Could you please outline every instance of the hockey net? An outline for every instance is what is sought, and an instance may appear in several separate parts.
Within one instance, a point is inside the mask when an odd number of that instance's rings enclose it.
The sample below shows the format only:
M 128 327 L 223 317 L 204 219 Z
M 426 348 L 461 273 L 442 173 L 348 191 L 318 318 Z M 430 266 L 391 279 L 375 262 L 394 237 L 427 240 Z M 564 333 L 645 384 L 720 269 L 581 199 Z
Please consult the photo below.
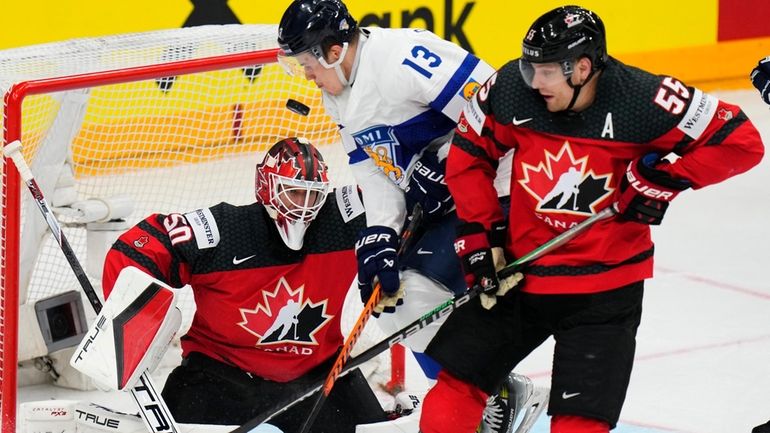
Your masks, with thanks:
M 342 146 L 337 142 L 336 127 L 324 113 L 319 92 L 310 82 L 286 75 L 275 62 L 277 28 L 272 25 L 209 26 L 78 40 L 0 51 L 0 87 L 5 97 L 3 123 L 4 145 L 21 139 L 23 153 L 71 245 L 98 292 L 105 239 L 118 235 L 121 227 L 103 219 L 124 220 L 126 229 L 152 212 L 183 212 L 220 203 L 246 204 L 254 201 L 254 166 L 271 144 L 287 136 L 304 136 L 318 146 L 330 167 L 330 176 L 335 186 L 352 183 Z M 3 160 L 0 281 L 0 404 L 3 432 L 14 432 L 18 381 L 17 368 L 30 361 L 25 351 L 20 357 L 16 346 L 27 337 L 27 322 L 20 321 L 20 309 L 57 294 L 81 288 L 10 160 Z M 381 383 L 403 378 L 403 353 L 393 366 L 388 356 L 378 358 L 369 368 L 373 379 Z M 348 302 L 343 317 L 343 333 L 349 330 L 361 310 L 361 302 Z M 186 328 L 196 307 L 188 288 L 180 298 Z M 365 347 L 385 337 L 371 322 L 358 346 Z M 285 108 L 289 97 L 310 106 L 310 114 L 304 117 Z M 94 318 L 89 304 L 84 302 L 87 317 Z

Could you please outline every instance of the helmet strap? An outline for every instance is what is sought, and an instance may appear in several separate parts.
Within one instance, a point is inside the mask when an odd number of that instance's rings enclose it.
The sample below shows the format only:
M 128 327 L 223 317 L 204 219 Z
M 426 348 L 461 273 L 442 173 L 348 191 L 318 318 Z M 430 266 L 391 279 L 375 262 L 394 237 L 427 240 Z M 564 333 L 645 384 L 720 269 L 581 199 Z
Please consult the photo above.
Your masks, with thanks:
M 343 50 L 340 59 L 335 63 L 334 68 L 338 78 L 343 86 L 352 85 L 355 79 L 361 56 L 360 53 L 363 46 L 366 41 L 367 37 L 365 33 L 361 31 L 356 45 L 353 62 L 351 69 L 349 78 L 345 77 L 344 71 L 342 69 L 341 65 L 345 55 L 347 55 L 347 50 Z
M 573 89 L 573 95 L 571 100 L 567 108 L 563 111 L 568 111 L 573 108 L 579 96 L 580 92 L 584 85 L 588 83 L 593 77 L 595 73 L 595 69 L 591 69 L 590 73 L 583 82 L 582 84 L 573 84 L 571 80 L 571 76 L 566 80 L 568 85 Z

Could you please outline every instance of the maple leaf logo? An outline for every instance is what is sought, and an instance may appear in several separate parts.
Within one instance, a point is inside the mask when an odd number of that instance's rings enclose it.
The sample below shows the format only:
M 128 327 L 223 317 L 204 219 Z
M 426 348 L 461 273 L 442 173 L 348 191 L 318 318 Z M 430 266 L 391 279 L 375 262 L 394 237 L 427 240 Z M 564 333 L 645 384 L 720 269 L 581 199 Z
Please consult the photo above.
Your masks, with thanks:
M 612 173 L 598 175 L 589 169 L 589 156 L 576 158 L 569 142 L 567 140 L 555 156 L 547 150 L 544 151 L 545 160 L 534 166 L 526 163 L 522 163 L 524 178 L 518 180 L 519 184 L 533 197 L 538 201 L 536 211 L 546 213 L 557 213 L 589 216 L 596 213 L 595 206 L 615 190 L 609 186 Z
M 314 303 L 307 299 L 303 299 L 304 285 L 292 289 L 284 277 L 281 277 L 272 293 L 266 289 L 262 291 L 263 302 L 257 304 L 254 309 L 240 308 L 240 312 L 243 319 L 238 325 L 258 338 L 256 345 L 284 344 L 286 343 L 318 345 L 315 335 L 333 316 L 326 314 L 327 300 Z

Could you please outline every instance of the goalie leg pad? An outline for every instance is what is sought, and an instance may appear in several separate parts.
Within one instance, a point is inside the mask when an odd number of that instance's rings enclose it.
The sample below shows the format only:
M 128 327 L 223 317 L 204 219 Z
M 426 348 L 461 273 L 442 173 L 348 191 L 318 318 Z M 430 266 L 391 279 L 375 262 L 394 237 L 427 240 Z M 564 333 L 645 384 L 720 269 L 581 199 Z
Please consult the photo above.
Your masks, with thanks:
M 73 354 L 70 364 L 75 368 L 109 389 L 123 390 L 132 386 L 143 372 L 152 370 L 156 367 L 181 323 L 181 313 L 175 305 L 174 290 L 136 268 L 126 267 L 120 274 L 108 299 L 101 312 L 94 321 L 85 337 Z

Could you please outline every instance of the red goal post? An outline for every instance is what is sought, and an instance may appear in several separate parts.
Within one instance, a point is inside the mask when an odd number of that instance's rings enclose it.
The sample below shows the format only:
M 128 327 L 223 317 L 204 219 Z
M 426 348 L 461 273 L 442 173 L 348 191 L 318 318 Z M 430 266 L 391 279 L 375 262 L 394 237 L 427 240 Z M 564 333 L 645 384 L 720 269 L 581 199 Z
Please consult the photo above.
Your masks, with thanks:
M 289 77 L 276 63 L 276 25 L 229 25 L 209 26 L 78 40 L 0 51 L 0 88 L 4 95 L 3 129 L 5 145 L 20 139 L 25 156 L 73 248 L 99 292 L 101 261 L 105 240 L 119 232 L 121 225 L 112 225 L 112 216 L 130 226 L 150 213 L 194 210 L 224 201 L 240 205 L 253 202 L 254 166 L 264 150 L 283 136 L 304 136 L 318 146 L 330 167 L 330 175 L 335 186 L 352 182 L 345 154 L 337 140 L 336 127 L 322 109 L 320 92 L 304 79 Z M 2 212 L 0 219 L 0 421 L 3 433 L 15 431 L 19 368 L 28 368 L 32 358 L 42 354 L 25 347 L 29 323 L 23 314 L 35 302 L 69 290 L 79 290 L 77 280 L 46 229 L 11 161 L 4 160 L 2 172 Z M 403 351 L 393 363 L 381 360 L 377 381 L 403 381 Z M 350 302 L 343 316 L 343 333 L 348 330 L 361 308 L 360 302 Z M 289 97 L 310 106 L 310 115 L 302 116 L 284 108 Z M 188 324 L 195 307 L 190 294 L 182 311 Z M 367 329 L 372 343 L 384 336 L 376 329 Z

